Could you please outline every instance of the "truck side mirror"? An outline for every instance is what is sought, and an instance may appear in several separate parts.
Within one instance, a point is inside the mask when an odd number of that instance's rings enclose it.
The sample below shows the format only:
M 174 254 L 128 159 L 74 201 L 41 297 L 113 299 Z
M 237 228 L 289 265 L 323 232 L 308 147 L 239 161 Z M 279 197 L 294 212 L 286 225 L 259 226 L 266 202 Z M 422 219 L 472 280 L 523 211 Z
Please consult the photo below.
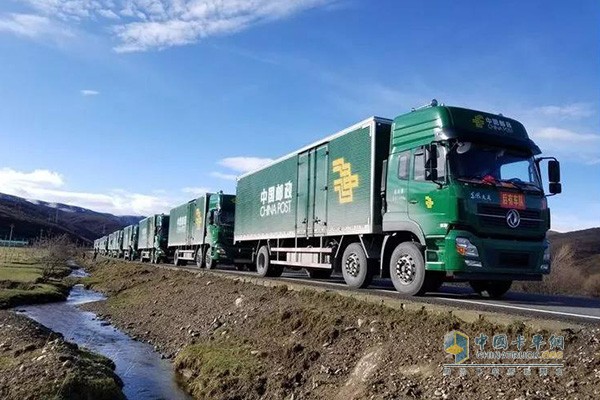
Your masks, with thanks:
M 558 194 L 562 192 L 562 186 L 560 182 L 560 163 L 556 160 L 549 160 L 548 165 L 549 192 L 552 194 Z
M 425 179 L 431 181 L 438 181 L 438 176 L 437 165 L 438 153 L 437 144 L 430 144 L 425 147 L 425 173 L 426 171 Z
M 560 163 L 556 160 L 549 160 L 548 163 L 548 178 L 549 182 L 554 183 L 559 183 L 560 181 Z
M 215 211 L 214 210 L 210 210 L 208 216 L 208 223 L 209 225 L 213 225 L 214 223 L 214 215 Z

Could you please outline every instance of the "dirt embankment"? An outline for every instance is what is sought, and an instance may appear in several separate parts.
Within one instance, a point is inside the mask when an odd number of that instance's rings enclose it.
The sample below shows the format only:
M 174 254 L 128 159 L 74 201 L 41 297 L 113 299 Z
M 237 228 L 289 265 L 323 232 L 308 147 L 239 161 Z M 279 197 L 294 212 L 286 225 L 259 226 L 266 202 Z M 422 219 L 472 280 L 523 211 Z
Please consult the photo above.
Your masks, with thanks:
M 61 336 L 27 318 L 8 311 L 0 310 L 0 398 L 20 400 L 31 399 L 95 399 L 100 400 L 123 399 L 120 379 L 114 373 L 114 364 L 108 359 L 81 349 L 76 345 L 64 341 Z
M 85 305 L 141 341 L 148 341 L 173 361 L 183 383 L 194 397 L 204 399 L 407 399 L 416 398 L 463 399 L 520 398 L 555 399 L 571 398 L 588 399 L 600 398 L 600 330 L 588 328 L 579 331 L 535 332 L 517 321 L 509 326 L 500 326 L 481 320 L 476 323 L 465 323 L 454 317 L 394 309 L 333 294 L 308 291 L 290 291 L 284 286 L 273 288 L 235 281 L 207 272 L 192 273 L 168 270 L 110 260 L 100 260 L 89 268 L 94 272 L 88 283 L 111 296 L 107 301 Z M 519 369 L 513 377 L 502 371 L 498 377 L 485 370 L 480 376 L 473 370 L 461 377 L 456 369 L 450 377 L 443 374 L 443 364 L 453 363 L 452 356 L 443 352 L 443 336 L 450 330 L 460 330 L 474 339 L 480 332 L 489 336 L 488 348 L 495 333 L 507 333 L 510 339 L 521 333 L 530 342 L 533 334 L 541 333 L 547 341 L 551 333 L 565 336 L 564 372 L 558 377 L 552 370 L 543 377 L 534 369 L 529 377 Z

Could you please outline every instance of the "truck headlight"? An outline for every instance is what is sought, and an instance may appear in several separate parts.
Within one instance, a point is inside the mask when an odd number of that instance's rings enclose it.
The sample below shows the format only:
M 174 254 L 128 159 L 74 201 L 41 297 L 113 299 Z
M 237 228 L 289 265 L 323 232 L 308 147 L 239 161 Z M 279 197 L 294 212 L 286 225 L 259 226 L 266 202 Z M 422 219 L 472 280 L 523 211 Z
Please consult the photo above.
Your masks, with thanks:
M 456 249 L 457 253 L 463 256 L 475 257 L 479 257 L 478 251 L 476 246 L 471 243 L 467 238 L 459 237 L 456 240 Z
M 550 249 L 548 242 L 546 242 L 543 257 L 543 261 L 540 267 L 540 270 L 545 272 L 549 271 L 551 258 Z

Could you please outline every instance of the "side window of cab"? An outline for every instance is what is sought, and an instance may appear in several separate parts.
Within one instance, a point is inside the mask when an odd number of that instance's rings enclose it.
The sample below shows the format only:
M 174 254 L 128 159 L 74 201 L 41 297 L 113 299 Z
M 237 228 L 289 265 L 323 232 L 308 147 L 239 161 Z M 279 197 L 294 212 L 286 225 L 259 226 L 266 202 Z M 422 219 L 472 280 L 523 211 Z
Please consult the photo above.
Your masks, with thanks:
M 401 153 L 400 153 L 398 157 L 398 178 L 402 180 L 408 180 L 409 178 L 410 153 L 410 151 L 406 151 Z

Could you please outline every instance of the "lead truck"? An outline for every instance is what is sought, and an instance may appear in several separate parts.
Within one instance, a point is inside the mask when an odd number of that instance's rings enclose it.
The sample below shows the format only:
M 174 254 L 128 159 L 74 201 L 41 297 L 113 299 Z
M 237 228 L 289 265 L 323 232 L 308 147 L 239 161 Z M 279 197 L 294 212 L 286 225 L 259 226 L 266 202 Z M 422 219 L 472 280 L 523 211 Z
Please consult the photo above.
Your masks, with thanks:
M 540 149 L 529 137 L 522 123 L 502 115 L 441 105 L 434 100 L 431 104 L 392 119 L 372 117 L 283 157 L 238 179 L 236 200 L 234 240 L 237 245 L 252 249 L 252 259 L 260 276 L 280 276 L 284 267 L 305 268 L 311 277 L 327 278 L 335 271 L 340 271 L 348 286 L 359 289 L 368 286 L 375 275 L 391 279 L 395 288 L 403 294 L 414 295 L 437 290 L 445 281 L 467 281 L 476 292 L 493 297 L 502 296 L 515 280 L 539 280 L 550 271 L 550 255 L 546 233 L 550 227 L 550 215 L 546 196 L 561 193 L 559 162 L 551 157 L 540 157 Z M 541 163 L 547 164 L 549 190 L 543 189 L 541 176 Z

